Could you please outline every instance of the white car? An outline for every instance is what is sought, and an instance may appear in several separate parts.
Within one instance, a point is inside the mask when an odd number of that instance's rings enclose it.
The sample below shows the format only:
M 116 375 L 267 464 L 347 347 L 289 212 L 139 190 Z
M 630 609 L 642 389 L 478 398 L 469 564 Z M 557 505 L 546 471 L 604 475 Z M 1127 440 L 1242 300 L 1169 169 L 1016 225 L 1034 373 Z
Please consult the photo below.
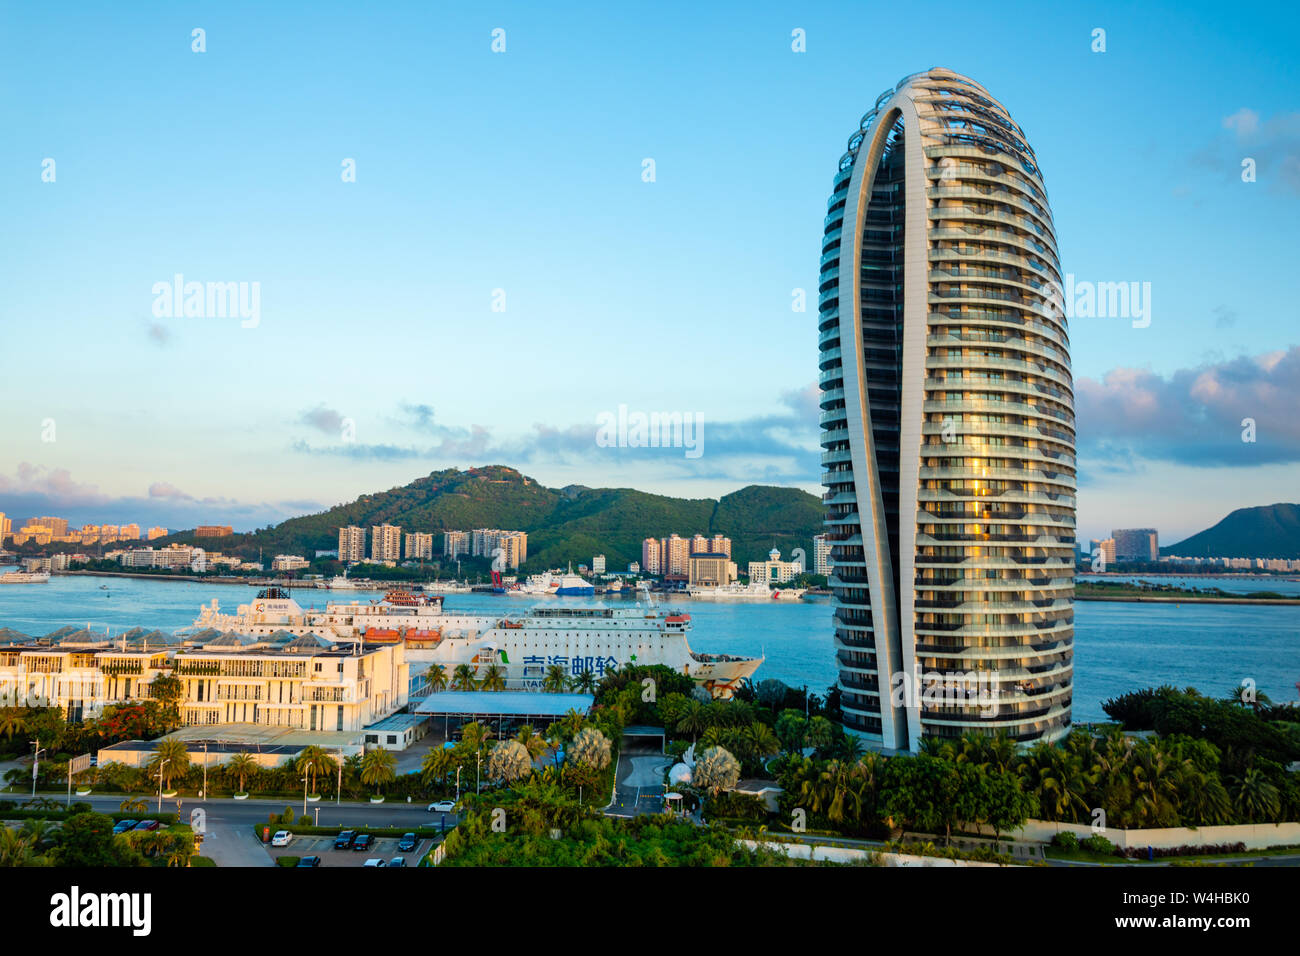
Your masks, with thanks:
M 366 860 L 363 866 L 366 867 L 386 867 L 386 862 L 380 858 L 371 858 Z
M 453 812 L 456 806 L 455 801 L 449 800 L 444 800 L 432 803 L 428 807 L 428 812 L 437 812 L 446 813 Z
M 286 830 L 276 831 L 270 844 L 274 847 L 281 847 L 288 846 L 293 836 L 292 833 Z

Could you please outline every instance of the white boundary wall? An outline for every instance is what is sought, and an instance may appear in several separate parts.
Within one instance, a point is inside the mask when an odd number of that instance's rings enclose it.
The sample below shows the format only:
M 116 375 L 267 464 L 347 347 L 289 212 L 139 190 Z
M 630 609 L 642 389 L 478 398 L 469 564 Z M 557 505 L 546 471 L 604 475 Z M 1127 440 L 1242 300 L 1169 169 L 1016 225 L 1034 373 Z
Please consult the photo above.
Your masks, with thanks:
M 1300 822 L 1211 826 L 1196 828 L 1170 828 L 1132 829 L 1106 828 L 1097 832 L 1088 824 L 1060 823 L 1030 819 L 1022 830 L 1005 837 L 1025 841 L 1050 842 L 1056 833 L 1066 831 L 1073 832 L 1082 840 L 1098 832 L 1120 848 L 1132 848 L 1216 845 L 1242 843 L 1249 849 L 1262 849 L 1272 846 L 1300 844 Z

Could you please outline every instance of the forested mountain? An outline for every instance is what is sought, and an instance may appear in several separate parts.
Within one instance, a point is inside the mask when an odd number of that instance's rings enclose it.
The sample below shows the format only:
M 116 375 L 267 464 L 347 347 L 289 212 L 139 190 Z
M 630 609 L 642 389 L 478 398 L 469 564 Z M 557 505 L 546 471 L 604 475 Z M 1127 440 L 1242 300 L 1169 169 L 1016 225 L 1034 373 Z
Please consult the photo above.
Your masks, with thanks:
M 593 554 L 605 553 L 609 570 L 623 570 L 630 561 L 640 561 L 643 537 L 721 533 L 733 539 L 733 557 L 743 571 L 748 561 L 759 559 L 775 545 L 787 559 L 795 546 L 806 550 L 811 565 L 812 536 L 821 532 L 822 506 L 818 497 L 798 489 L 751 485 L 717 500 L 676 498 L 624 488 L 598 489 L 575 485 L 553 490 L 506 466 L 487 466 L 463 471 L 452 469 L 431 473 L 404 486 L 364 496 L 321 513 L 290 519 L 274 527 L 221 539 L 200 539 L 201 545 L 254 557 L 260 548 L 266 559 L 283 552 L 310 555 L 314 550 L 336 548 L 340 526 L 390 523 L 408 531 L 435 532 L 485 527 L 528 531 L 528 569 L 590 562 Z M 192 542 L 190 531 L 173 534 L 167 541 Z

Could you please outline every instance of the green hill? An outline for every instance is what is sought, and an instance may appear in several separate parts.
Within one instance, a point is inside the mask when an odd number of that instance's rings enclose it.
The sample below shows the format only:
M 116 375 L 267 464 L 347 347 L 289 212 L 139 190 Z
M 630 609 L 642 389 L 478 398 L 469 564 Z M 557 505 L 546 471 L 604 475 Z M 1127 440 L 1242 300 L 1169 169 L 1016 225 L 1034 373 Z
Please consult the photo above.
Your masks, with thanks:
M 1192 557 L 1300 558 L 1300 504 L 1278 503 L 1273 505 L 1236 509 L 1212 527 L 1175 544 L 1161 548 L 1162 554 Z
M 677 498 L 624 488 L 598 489 L 575 485 L 559 489 L 547 488 L 507 466 L 489 466 L 461 471 L 454 469 L 431 473 L 404 486 L 363 496 L 320 513 L 286 520 L 279 525 L 222 539 L 199 539 L 208 548 L 254 557 L 260 549 L 265 559 L 280 553 L 304 554 L 337 547 L 338 527 L 349 525 L 369 526 L 386 522 L 410 531 L 435 532 L 486 527 L 528 531 L 529 570 L 589 562 L 593 554 L 604 553 L 610 570 L 620 570 L 641 557 L 641 541 L 646 537 L 720 533 L 732 538 L 734 557 L 741 569 L 776 545 L 788 556 L 793 547 L 802 547 L 812 560 L 812 536 L 821 532 L 822 504 L 816 496 L 797 489 L 750 485 L 718 500 Z M 166 541 L 194 542 L 192 531 L 171 535 Z

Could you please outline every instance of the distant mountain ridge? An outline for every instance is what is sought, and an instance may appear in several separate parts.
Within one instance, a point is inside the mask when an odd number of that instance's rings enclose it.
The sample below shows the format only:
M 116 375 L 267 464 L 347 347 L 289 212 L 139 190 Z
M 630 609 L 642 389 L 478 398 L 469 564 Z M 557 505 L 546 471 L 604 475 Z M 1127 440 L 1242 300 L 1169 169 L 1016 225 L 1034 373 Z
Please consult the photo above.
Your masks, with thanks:
M 496 465 L 434 472 L 401 487 L 362 496 L 318 514 L 297 517 L 258 531 L 223 539 L 200 539 L 211 548 L 255 556 L 260 548 L 266 560 L 278 553 L 308 554 L 337 547 L 338 527 L 349 525 L 371 526 L 387 522 L 402 527 L 403 532 L 436 532 L 486 527 L 528 531 L 529 568 L 589 564 L 593 555 L 604 553 L 609 571 L 623 570 L 630 561 L 641 561 L 641 541 L 649 536 L 722 534 L 732 538 L 732 556 L 743 571 L 749 560 L 759 560 L 775 545 L 787 558 L 794 547 L 804 548 L 811 565 L 813 535 L 822 533 L 823 507 L 819 497 L 799 489 L 752 485 L 717 499 L 690 499 L 652 494 L 628 488 L 591 488 L 575 484 L 553 490 L 509 467 Z M 167 541 L 194 541 L 189 531 L 171 536 Z M 441 557 L 442 540 L 435 540 L 435 556 Z
M 1160 548 L 1162 554 L 1186 557 L 1227 557 L 1300 559 L 1300 503 L 1277 503 L 1270 505 L 1236 509 L 1213 526 L 1172 545 Z

